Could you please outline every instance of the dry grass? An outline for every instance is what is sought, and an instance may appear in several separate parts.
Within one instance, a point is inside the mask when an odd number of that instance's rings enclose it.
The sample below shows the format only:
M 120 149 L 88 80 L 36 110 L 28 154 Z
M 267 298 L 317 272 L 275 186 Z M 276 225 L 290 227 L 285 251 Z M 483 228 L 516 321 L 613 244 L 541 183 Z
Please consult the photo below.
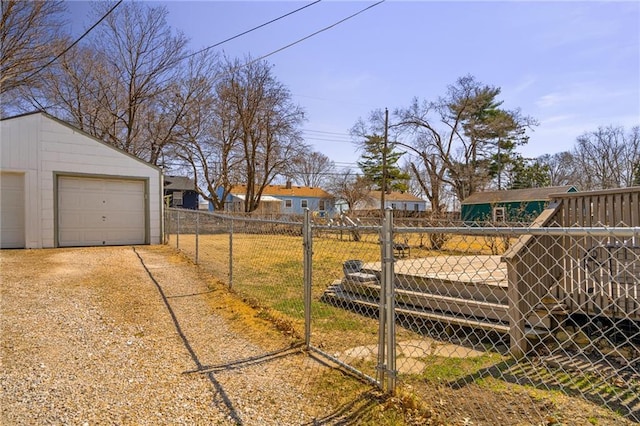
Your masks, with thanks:
M 233 272 L 229 267 L 230 238 L 228 234 L 200 235 L 198 239 L 198 258 L 200 265 L 243 297 L 254 306 L 280 313 L 300 335 L 304 331 L 303 280 L 303 254 L 302 237 L 293 230 L 290 235 L 245 234 L 237 232 L 233 234 Z M 333 349 L 340 350 L 350 346 L 375 343 L 377 336 L 377 319 L 324 304 L 320 300 L 327 287 L 343 276 L 342 265 L 348 259 L 358 259 L 367 262 L 379 262 L 380 256 L 379 236 L 376 232 L 362 232 L 357 242 L 350 233 L 315 233 L 313 239 L 312 312 L 314 336 L 320 345 L 328 345 Z M 496 242 L 490 238 L 471 236 L 451 236 L 442 251 L 435 251 L 426 246 L 428 239 L 422 234 L 402 234 L 397 239 L 402 241 L 406 238 L 411 248 L 411 258 L 421 258 L 447 254 L 454 255 L 491 254 Z M 195 258 L 195 235 L 182 233 L 179 237 L 179 248 L 191 258 Z M 176 236 L 172 234 L 170 244 L 176 245 Z M 344 335 L 344 331 L 350 331 L 348 339 L 340 337 Z

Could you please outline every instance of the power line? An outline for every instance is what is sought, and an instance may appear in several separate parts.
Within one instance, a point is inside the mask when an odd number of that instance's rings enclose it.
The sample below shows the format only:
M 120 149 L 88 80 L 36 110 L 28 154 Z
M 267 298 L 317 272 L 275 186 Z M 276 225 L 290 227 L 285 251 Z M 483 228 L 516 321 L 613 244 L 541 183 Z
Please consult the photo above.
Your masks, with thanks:
M 244 68 L 291 47 L 314 36 L 333 28 L 340 24 L 345 22 L 385 2 L 387 0 L 381 0 L 360 10 L 336 22 L 284 46 L 262 56 L 237 67 L 230 72 Z M 226 42 L 234 39 L 254 30 L 262 27 L 306 8 L 314 5 L 322 0 L 316 0 L 316 1 L 295 10 L 275 19 L 249 30 L 234 36 L 194 53 L 190 54 L 178 59 L 177 62 L 212 48 Z M 77 40 L 59 55 L 43 67 L 32 74 L 33 75 L 37 74 L 64 54 L 69 50 L 83 38 L 113 11 L 117 6 L 121 4 L 123 0 L 119 0 L 117 4 L 112 8 L 97 22 Z M 345 140 L 342 141 L 325 139 L 325 141 L 331 141 L 345 143 L 352 142 Z M 341 136 L 346 134 L 334 133 Z M 57 105 L 55 104 L 48 107 Z
M 109 15 L 124 1 L 120 0 L 93 25 L 87 30 L 77 39 L 63 51 L 58 55 L 38 69 L 29 75 L 25 80 L 27 80 L 36 75 L 42 71 L 54 62 L 65 54 L 78 43 L 86 36 Z
M 306 8 L 315 5 L 323 0 L 317 0 L 311 3 L 287 13 L 276 18 L 233 36 L 195 52 L 188 54 L 177 59 L 175 62 L 179 62 L 206 51 L 247 34 L 282 19 L 298 12 Z M 88 34 L 92 30 L 104 20 L 115 8 L 121 4 L 123 0 L 119 0 L 117 4 L 112 8 L 97 22 L 90 28 L 72 44 L 65 49 L 61 54 L 27 77 L 30 78 L 38 73 L 65 54 Z M 36 98 L 35 101 L 44 111 L 45 109 Z M 47 106 L 50 108 L 58 105 L 62 102 Z
M 178 61 L 183 60 L 204 52 L 228 42 L 259 29 L 277 21 L 284 18 L 303 10 L 318 3 L 323 0 L 316 0 L 316 1 L 294 10 L 269 21 L 252 28 L 243 32 L 237 34 L 233 36 L 214 44 L 182 57 L 178 59 Z
M 242 68 L 253 64 L 302 42 L 314 36 L 333 28 L 338 25 L 359 15 L 372 8 L 377 6 L 386 1 L 387 0 L 381 0 L 367 7 L 362 9 L 357 12 L 342 19 L 332 24 L 312 33 L 289 44 L 264 55 L 246 63 L 238 68 Z
M 344 144 L 352 143 L 352 141 L 343 140 L 333 139 L 322 138 L 312 137 L 304 137 L 305 140 L 324 141 L 329 142 L 333 142 L 337 143 Z
M 246 67 L 250 66 L 275 54 L 287 49 L 312 37 L 335 27 L 340 24 L 357 16 L 372 8 L 384 3 L 387 0 L 381 0 L 360 10 L 332 24 L 322 28 L 310 34 L 284 46 L 261 56 L 255 59 L 251 60 L 228 71 L 219 76 L 218 79 L 222 78 L 222 76 L 227 75 Z M 184 59 L 182 57 L 178 60 Z M 315 4 L 313 3 L 307 6 Z
M 346 136 L 349 137 L 352 136 L 346 133 L 332 132 L 316 130 L 308 129 L 303 129 L 303 132 L 319 133 L 323 134 L 332 135 Z

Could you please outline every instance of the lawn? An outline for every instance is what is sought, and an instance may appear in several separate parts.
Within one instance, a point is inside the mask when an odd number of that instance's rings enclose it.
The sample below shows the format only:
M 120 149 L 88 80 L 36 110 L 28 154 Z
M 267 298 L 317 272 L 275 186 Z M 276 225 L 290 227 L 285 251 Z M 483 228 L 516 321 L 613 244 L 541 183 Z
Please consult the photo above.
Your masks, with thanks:
M 230 238 L 228 234 L 199 235 L 198 240 L 198 251 L 199 263 L 237 292 L 257 306 L 274 310 L 292 322 L 300 333 L 304 331 L 303 242 L 298 228 L 292 227 L 279 235 L 234 233 L 232 238 L 233 268 L 229 268 Z M 348 310 L 323 303 L 321 297 L 329 285 L 343 277 L 343 263 L 348 260 L 357 259 L 367 262 L 380 262 L 381 252 L 378 233 L 372 231 L 360 233 L 358 242 L 349 232 L 313 232 L 312 283 L 312 340 L 323 346 L 338 350 L 353 346 L 376 343 L 378 326 L 375 312 L 354 313 Z M 426 246 L 428 239 L 422 234 L 402 234 L 398 239 L 406 240 L 411 247 L 411 258 L 418 258 L 447 254 L 455 255 L 468 254 L 491 254 L 492 241 L 482 237 L 453 236 L 447 240 L 444 250 L 435 251 Z M 183 233 L 179 239 L 181 251 L 195 257 L 195 236 Z M 411 332 L 402 329 L 398 331 L 409 335 L 400 337 L 410 337 Z M 342 338 L 344 330 L 350 332 L 348 338 Z M 175 245 L 175 234 L 170 242 Z

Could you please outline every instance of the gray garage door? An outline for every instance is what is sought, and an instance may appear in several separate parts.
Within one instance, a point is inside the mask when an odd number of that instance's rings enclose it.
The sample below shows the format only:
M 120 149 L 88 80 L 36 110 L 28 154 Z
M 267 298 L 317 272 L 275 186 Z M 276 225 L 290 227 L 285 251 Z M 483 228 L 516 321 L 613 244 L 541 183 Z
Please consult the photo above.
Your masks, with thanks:
M 69 177 L 59 176 L 58 181 L 58 246 L 88 246 L 142 244 L 146 243 L 145 186 L 144 181 L 104 178 Z
M 15 173 L 0 173 L 0 248 L 25 248 L 25 209 L 24 186 L 24 175 Z

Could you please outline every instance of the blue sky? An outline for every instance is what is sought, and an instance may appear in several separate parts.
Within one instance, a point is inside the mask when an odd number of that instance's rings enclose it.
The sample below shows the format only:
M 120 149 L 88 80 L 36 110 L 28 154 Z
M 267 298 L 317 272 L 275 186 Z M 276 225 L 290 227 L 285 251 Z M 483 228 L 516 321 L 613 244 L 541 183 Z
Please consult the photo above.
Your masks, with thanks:
M 530 142 L 520 150 L 527 158 L 571 149 L 578 135 L 604 125 L 640 126 L 640 1 L 579 2 L 453 1 L 448 2 L 388 0 L 347 21 L 266 59 L 274 66 L 274 75 L 290 89 L 295 101 L 305 109 L 308 121 L 303 125 L 306 141 L 342 166 L 355 163 L 360 156 L 347 133 L 359 117 L 366 117 L 372 109 L 406 107 L 413 97 L 436 100 L 459 77 L 470 73 L 483 83 L 503 88 L 500 98 L 507 109 L 520 108 L 523 114 L 536 118 L 540 124 L 530 135 Z M 167 1 L 169 25 L 189 36 L 193 50 L 206 47 L 289 12 L 311 2 L 233 1 Z M 325 0 L 291 16 L 218 47 L 218 51 L 233 57 L 260 57 L 334 23 L 374 3 Z M 74 25 L 89 26 L 85 4 L 75 4 L 71 7 Z

